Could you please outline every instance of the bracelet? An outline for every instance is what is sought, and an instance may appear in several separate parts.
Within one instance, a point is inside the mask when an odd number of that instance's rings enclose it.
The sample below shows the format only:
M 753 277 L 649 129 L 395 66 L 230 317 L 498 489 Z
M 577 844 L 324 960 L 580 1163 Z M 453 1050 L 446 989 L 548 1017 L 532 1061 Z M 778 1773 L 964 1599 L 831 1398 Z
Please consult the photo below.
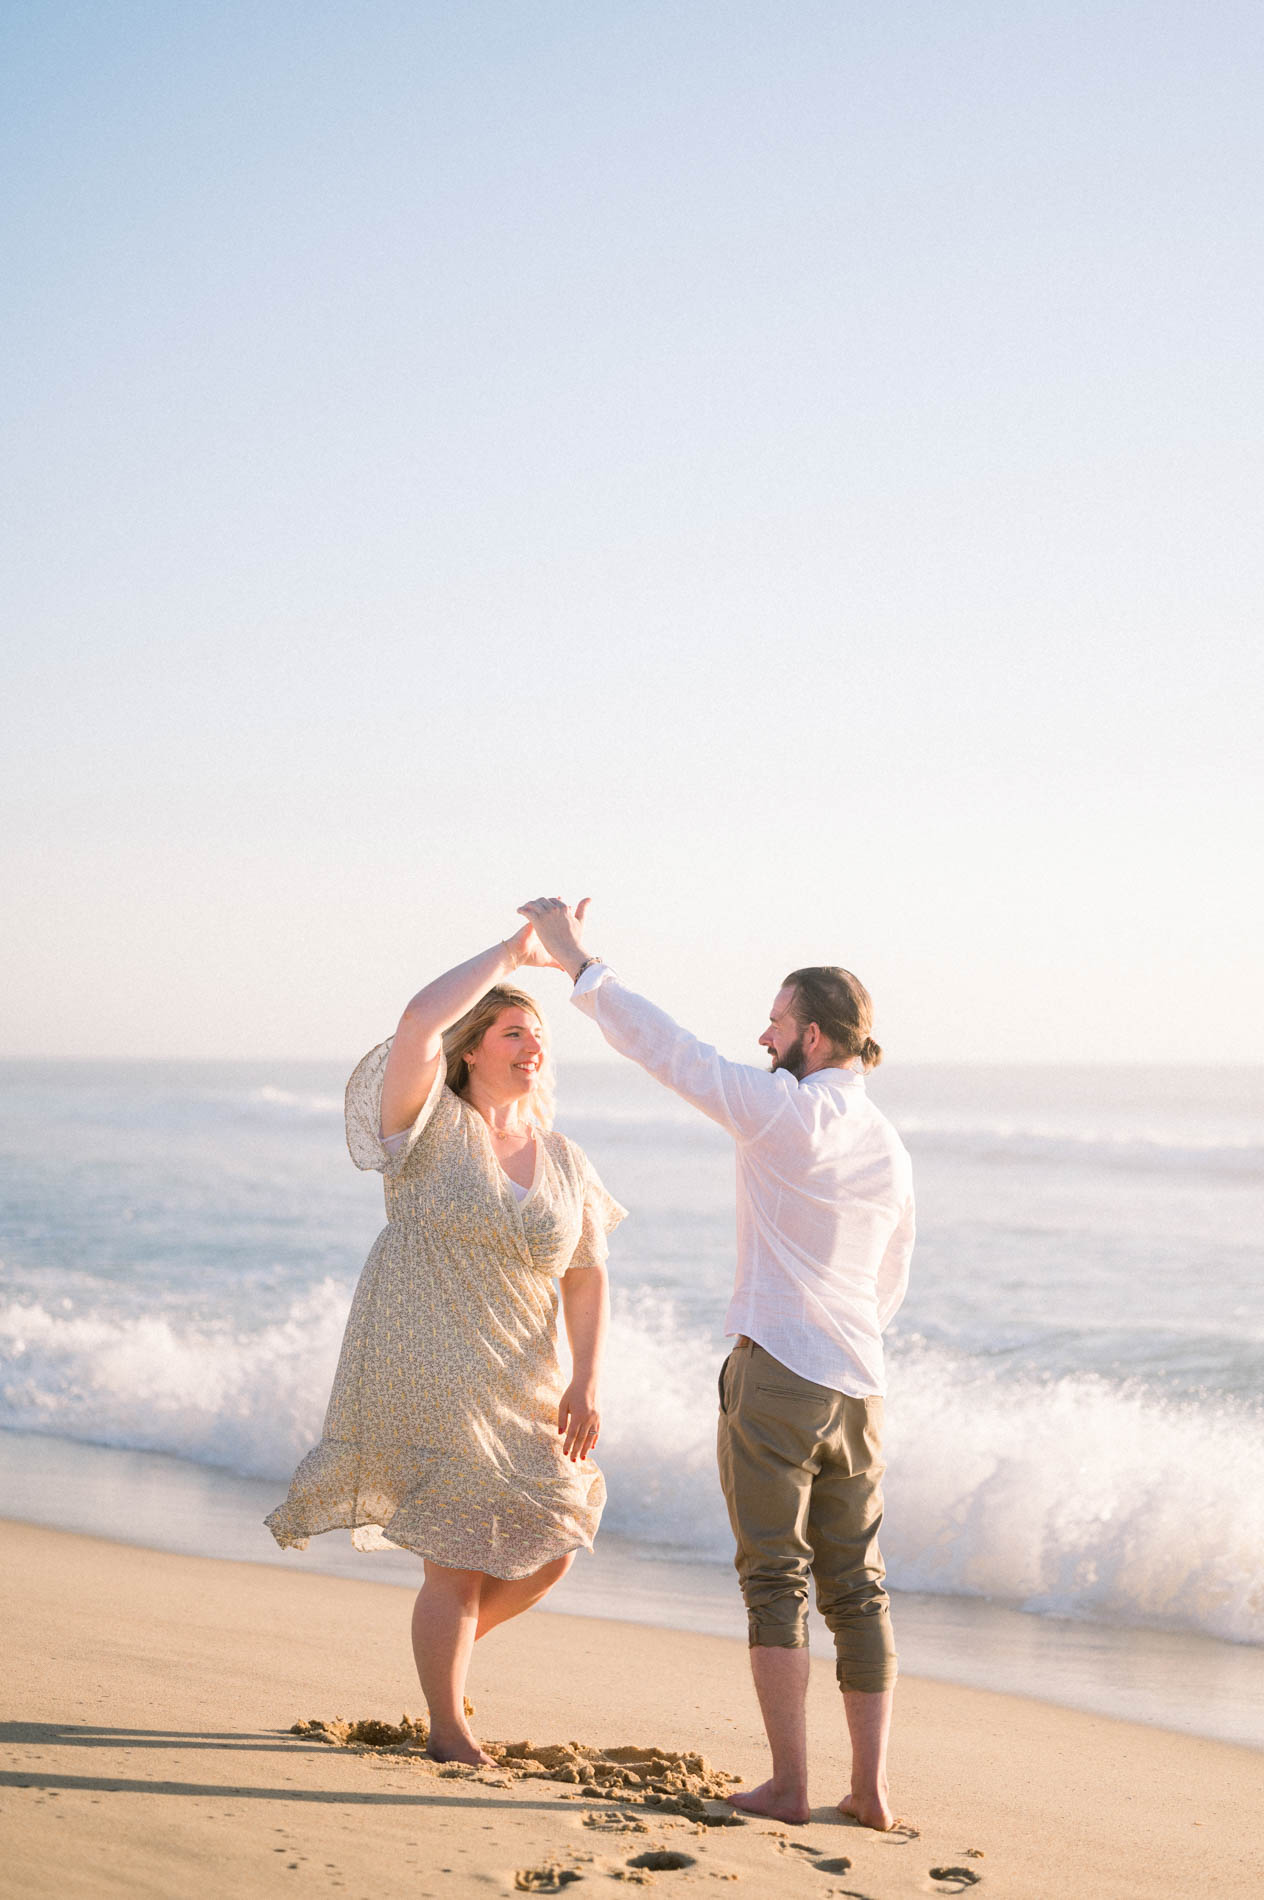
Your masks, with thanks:
M 573 981 L 576 985 L 588 968 L 601 963 L 603 959 L 597 955 L 588 957 L 580 966 L 575 975 Z

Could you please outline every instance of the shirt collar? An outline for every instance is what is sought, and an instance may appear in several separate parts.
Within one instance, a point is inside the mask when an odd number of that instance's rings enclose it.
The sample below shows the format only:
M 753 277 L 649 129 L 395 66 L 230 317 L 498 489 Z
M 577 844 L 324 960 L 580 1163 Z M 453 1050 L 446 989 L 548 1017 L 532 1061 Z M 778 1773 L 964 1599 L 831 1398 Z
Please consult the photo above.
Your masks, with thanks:
M 848 1066 L 826 1067 L 814 1072 L 801 1080 L 800 1087 L 818 1084 L 829 1087 L 865 1087 L 865 1078 L 863 1070 Z

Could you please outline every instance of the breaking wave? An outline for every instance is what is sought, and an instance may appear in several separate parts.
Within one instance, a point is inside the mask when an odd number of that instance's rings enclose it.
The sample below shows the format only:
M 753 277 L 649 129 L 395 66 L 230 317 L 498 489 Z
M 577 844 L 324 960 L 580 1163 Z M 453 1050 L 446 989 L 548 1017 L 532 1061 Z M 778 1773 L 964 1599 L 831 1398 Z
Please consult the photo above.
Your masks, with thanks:
M 1094 1376 L 1010 1376 L 938 1347 L 919 1344 L 893 1352 L 887 1416 L 888 1481 L 883 1546 L 896 1588 L 999 1599 L 1035 1611 L 1192 1630 L 1242 1643 L 1264 1643 L 1264 1413 L 1251 1404 L 1177 1399 Z M 170 1453 L 203 1464 L 283 1481 L 318 1435 L 349 1304 L 348 1288 L 327 1278 L 274 1323 L 256 1329 L 50 1310 L 35 1300 L 0 1307 L 0 1425 L 111 1445 Z M 716 1345 L 661 1295 L 644 1293 L 616 1304 L 604 1391 L 605 1426 L 600 1453 L 610 1489 L 606 1528 L 640 1540 L 708 1557 L 729 1555 L 729 1534 L 714 1472 Z

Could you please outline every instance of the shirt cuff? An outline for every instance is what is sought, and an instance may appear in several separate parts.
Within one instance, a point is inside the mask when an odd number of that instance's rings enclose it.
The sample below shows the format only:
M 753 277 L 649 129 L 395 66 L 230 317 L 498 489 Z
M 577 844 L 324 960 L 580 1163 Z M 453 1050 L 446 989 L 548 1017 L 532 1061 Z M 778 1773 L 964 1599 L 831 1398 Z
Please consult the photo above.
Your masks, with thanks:
M 595 989 L 600 983 L 613 974 L 609 966 L 603 962 L 595 962 L 583 971 L 573 988 L 571 1001 L 573 1001 Z

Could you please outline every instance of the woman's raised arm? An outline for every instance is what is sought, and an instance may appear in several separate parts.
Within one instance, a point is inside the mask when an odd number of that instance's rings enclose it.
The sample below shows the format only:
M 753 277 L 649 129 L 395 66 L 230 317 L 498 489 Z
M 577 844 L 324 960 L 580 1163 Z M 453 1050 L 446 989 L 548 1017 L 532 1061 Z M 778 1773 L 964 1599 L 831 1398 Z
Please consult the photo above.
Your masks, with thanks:
M 509 937 L 435 979 L 418 992 L 407 1005 L 397 1027 L 383 1081 L 381 1102 L 382 1134 L 388 1136 L 409 1129 L 422 1108 L 434 1079 L 442 1048 L 442 1033 L 466 1013 L 488 990 L 521 966 L 557 968 L 536 938 L 530 923 Z

